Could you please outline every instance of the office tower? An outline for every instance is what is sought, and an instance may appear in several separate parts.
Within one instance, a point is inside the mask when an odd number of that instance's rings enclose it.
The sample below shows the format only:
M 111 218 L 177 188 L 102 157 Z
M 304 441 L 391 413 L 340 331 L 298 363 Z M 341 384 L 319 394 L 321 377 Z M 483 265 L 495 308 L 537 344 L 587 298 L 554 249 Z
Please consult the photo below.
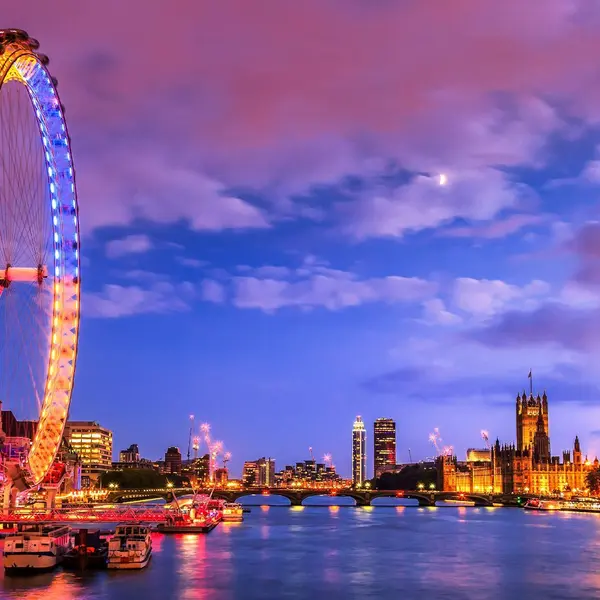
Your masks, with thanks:
M 164 472 L 167 473 L 177 474 L 181 474 L 182 466 L 182 457 L 179 448 L 175 447 L 169 447 L 165 454 L 164 463 Z
M 66 424 L 64 436 L 81 461 L 81 487 L 86 488 L 92 487 L 97 484 L 101 474 L 111 469 L 112 465 L 112 454 L 113 436 L 111 431 L 101 426 L 96 422 L 70 421 Z
M 364 423 L 362 420 L 361 416 L 357 416 L 353 425 L 352 440 L 352 478 L 355 485 L 364 483 L 367 478 L 366 469 L 366 431 Z
M 386 471 L 394 471 L 396 464 L 396 424 L 394 420 L 389 418 L 378 418 L 374 423 L 374 474 L 376 478 Z

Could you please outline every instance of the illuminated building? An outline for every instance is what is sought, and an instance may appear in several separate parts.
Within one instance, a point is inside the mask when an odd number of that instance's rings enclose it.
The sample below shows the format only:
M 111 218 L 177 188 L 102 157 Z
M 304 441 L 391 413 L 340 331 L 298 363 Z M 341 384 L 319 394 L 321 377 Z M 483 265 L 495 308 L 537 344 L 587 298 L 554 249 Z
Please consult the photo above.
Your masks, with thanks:
M 467 451 L 467 462 L 491 462 L 491 449 L 483 449 L 469 448 Z
M 374 423 L 374 477 L 379 477 L 383 472 L 395 470 L 396 465 L 396 424 L 394 420 L 389 418 L 377 418 Z
M 563 451 L 562 457 L 551 455 L 548 422 L 548 399 L 546 393 L 534 397 L 531 392 L 528 398 L 525 393 L 516 397 L 516 422 L 517 444 L 500 444 L 498 439 L 490 451 L 469 450 L 467 462 L 458 462 L 455 457 L 439 457 L 438 462 L 438 489 L 471 493 L 484 492 L 544 495 L 582 492 L 586 487 L 586 474 L 596 464 L 583 459 L 579 439 L 575 437 L 573 451 Z
M 181 474 L 182 468 L 182 459 L 180 450 L 176 447 L 169 447 L 165 453 L 164 464 L 164 473 Z
M 228 468 L 219 468 L 214 471 L 214 481 L 216 485 L 223 487 L 227 486 L 228 480 Z
M 243 466 L 242 477 L 243 485 L 249 487 L 253 486 L 258 485 L 258 474 L 257 476 L 258 468 L 257 461 L 245 461 Z
M 360 484 L 364 483 L 367 478 L 366 467 L 367 467 L 366 450 L 366 430 L 363 422 L 361 416 L 357 416 L 353 425 L 352 440 L 352 478 L 354 485 Z
M 272 487 L 275 483 L 275 460 L 273 459 L 263 457 L 255 461 L 247 461 L 244 463 L 242 479 L 244 485 L 248 487 L 257 486 L 263 486 Z
M 119 456 L 119 462 L 126 463 L 138 463 L 140 460 L 140 456 L 139 449 L 137 444 L 133 444 L 125 450 L 120 451 Z
M 93 421 L 71 421 L 66 423 L 65 436 L 69 445 L 78 456 L 81 462 L 81 488 L 88 488 L 97 484 L 101 474 L 111 469 L 112 461 L 113 436 L 112 432 Z

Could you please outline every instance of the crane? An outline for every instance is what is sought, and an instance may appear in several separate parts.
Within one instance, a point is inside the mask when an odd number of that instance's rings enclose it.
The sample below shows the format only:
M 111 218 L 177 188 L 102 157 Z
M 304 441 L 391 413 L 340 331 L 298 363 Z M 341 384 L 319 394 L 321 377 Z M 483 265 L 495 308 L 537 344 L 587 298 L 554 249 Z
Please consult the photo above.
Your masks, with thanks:
M 193 429 L 194 423 L 194 416 L 192 413 L 189 417 L 190 422 L 190 426 L 188 444 L 187 457 L 188 463 L 190 459 L 190 455 L 192 440 Z
M 230 461 L 231 457 L 231 453 L 229 452 L 225 452 L 223 456 L 223 468 L 226 469 L 227 469 L 227 463 Z
M 309 453 L 312 461 L 315 461 L 313 450 L 313 448 L 311 447 L 309 447 Z
M 489 436 L 489 432 L 486 430 L 481 430 L 481 436 L 485 443 L 487 451 L 488 450 L 490 450 Z

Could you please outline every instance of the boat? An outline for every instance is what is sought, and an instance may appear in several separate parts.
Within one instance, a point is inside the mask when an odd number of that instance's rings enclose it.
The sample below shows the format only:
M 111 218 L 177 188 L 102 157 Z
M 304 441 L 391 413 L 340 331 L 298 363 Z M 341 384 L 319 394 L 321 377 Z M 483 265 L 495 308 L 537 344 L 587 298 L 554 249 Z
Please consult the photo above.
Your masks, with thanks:
M 152 553 L 152 543 L 150 527 L 142 525 L 123 524 L 116 526 L 115 535 L 109 540 L 108 547 L 108 560 L 107 565 L 108 569 L 142 569 L 146 567 L 150 561 Z
M 4 543 L 3 562 L 6 573 L 26 571 L 37 572 L 50 571 L 63 561 L 63 557 L 70 548 L 70 527 L 39 523 L 28 523 L 26 524 L 18 524 L 16 532 L 6 537 Z
M 80 529 L 77 535 L 74 547 L 65 554 L 63 564 L 63 569 L 103 569 L 107 567 L 108 551 L 108 541 L 102 538 L 100 530 Z
M 162 533 L 186 533 L 203 534 L 208 533 L 214 529 L 221 520 L 221 515 L 216 511 L 209 511 L 202 507 L 192 506 L 189 511 L 175 510 L 167 514 L 166 522 L 158 525 L 156 531 Z
M 528 500 L 524 506 L 524 509 L 528 510 L 547 511 L 551 511 L 562 510 L 562 506 L 558 502 L 550 500 L 542 500 L 537 498 L 533 498 Z
M 222 510 L 222 520 L 225 522 L 236 522 L 243 521 L 243 516 L 244 510 L 241 504 L 235 503 L 225 503 L 225 504 Z

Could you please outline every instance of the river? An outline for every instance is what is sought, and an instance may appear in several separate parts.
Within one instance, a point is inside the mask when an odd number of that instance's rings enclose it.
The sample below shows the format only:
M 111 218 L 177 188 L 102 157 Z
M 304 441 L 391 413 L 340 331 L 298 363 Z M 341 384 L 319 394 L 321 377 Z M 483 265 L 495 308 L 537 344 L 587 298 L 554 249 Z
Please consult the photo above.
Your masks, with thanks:
M 375 598 L 380 600 L 395 599 L 551 600 L 600 598 L 600 515 L 532 512 L 509 508 L 443 507 L 269 507 L 253 507 L 243 523 L 220 525 L 209 535 L 153 536 L 154 552 L 150 566 L 141 572 L 102 572 L 79 574 L 61 572 L 31 577 L 0 576 L 0 598 L 15 600 L 271 600 L 289 599 L 336 600 Z

